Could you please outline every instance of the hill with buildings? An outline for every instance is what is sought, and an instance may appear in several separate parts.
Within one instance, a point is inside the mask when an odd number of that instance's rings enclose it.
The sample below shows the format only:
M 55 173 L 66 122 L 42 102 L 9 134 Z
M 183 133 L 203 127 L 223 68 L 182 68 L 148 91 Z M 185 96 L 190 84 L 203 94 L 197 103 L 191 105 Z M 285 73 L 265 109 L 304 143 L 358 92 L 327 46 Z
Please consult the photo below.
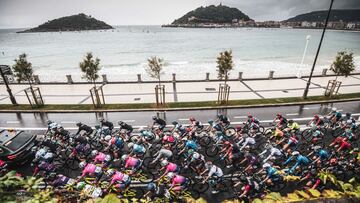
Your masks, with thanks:
M 337 10 L 335 9 L 331 11 L 329 21 L 332 22 L 341 22 L 339 21 L 348 22 L 360 22 L 360 9 L 347 9 Z M 325 11 L 314 11 L 309 13 L 301 14 L 287 20 L 285 21 L 288 22 L 301 22 L 305 21 L 312 22 L 324 22 L 326 18 L 328 10 L 323 10 Z
M 48 32 L 69 31 L 94 30 L 113 29 L 113 27 L 109 25 L 102 21 L 100 21 L 90 16 L 81 13 L 77 15 L 68 16 L 52 20 L 40 25 L 37 27 L 29 29 L 24 31 L 20 31 L 19 33 L 40 32 Z

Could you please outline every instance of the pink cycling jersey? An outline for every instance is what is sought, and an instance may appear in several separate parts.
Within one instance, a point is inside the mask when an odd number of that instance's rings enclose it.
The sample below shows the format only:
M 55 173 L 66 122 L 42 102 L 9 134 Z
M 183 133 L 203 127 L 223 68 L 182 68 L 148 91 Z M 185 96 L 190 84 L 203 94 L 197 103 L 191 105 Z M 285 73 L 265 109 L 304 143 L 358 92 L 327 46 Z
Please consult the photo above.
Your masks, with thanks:
M 87 174 L 91 175 L 96 173 L 98 171 L 100 172 L 101 171 L 101 167 L 97 166 L 93 164 L 87 164 L 83 171 L 81 176 L 83 177 L 87 175 Z
M 106 158 L 106 154 L 100 152 L 94 159 L 95 164 L 97 162 L 104 162 L 105 158 Z
M 182 176 L 178 175 L 175 175 L 172 180 L 172 185 L 181 185 L 185 183 L 186 182 L 186 178 Z
M 111 185 L 117 182 L 117 181 L 121 181 L 121 182 L 127 179 L 128 177 L 127 175 L 120 172 L 116 171 L 114 175 L 113 175 L 111 179 L 111 183 L 110 183 Z
M 172 163 L 168 163 L 168 165 L 166 167 L 166 172 L 173 172 L 177 171 L 178 166 L 176 164 Z
M 139 159 L 133 158 L 134 157 L 131 157 L 127 158 L 125 165 L 125 168 L 134 167 L 136 167 L 139 163 Z

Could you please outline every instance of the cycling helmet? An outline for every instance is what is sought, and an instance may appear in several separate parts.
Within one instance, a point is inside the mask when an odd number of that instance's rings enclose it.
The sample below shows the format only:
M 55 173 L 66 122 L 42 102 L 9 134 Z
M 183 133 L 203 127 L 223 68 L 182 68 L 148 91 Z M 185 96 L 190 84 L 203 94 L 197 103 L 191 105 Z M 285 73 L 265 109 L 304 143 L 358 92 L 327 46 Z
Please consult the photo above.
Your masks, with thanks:
M 170 171 L 167 175 L 168 178 L 171 179 L 175 176 L 175 173 L 171 172 Z
M 51 179 L 55 179 L 53 178 L 57 177 L 57 173 L 53 172 L 52 171 L 49 175 L 50 180 Z M 61 177 L 61 176 L 60 175 L 60 177 Z
M 211 126 L 214 122 L 213 120 L 209 120 L 208 122 Z
M 296 156 L 300 154 L 300 152 L 299 151 L 295 151 L 294 152 L 293 151 L 291 155 L 293 156 Z
M 47 120 L 47 125 L 49 125 L 54 122 L 50 120 Z
M 194 153 L 192 156 L 193 159 L 199 159 L 200 158 L 200 154 L 198 153 Z
M 134 145 L 134 143 L 130 142 L 128 145 L 128 147 L 129 149 L 133 147 Z
M 337 163 L 337 159 L 335 158 L 331 158 L 330 161 L 331 166 L 332 165 L 336 165 Z
M 335 108 L 332 108 L 331 112 L 333 112 L 333 113 L 337 111 L 337 108 L 333 107 Z
M 240 176 L 240 181 L 243 183 L 247 183 L 248 181 L 247 182 L 247 177 L 245 175 L 241 175 L 243 176 Z
M 115 170 L 113 169 L 108 169 L 107 172 L 106 172 L 108 176 L 112 176 L 115 172 Z
M 152 120 L 156 120 L 157 118 L 157 116 L 153 116 L 152 119 Z
M 313 149 L 314 150 L 316 151 L 317 150 L 321 149 L 323 147 L 316 145 L 318 146 L 314 146 Z
M 314 168 L 310 170 L 311 175 L 313 175 L 313 176 L 317 174 L 317 170 Z
M 81 169 L 85 168 L 86 164 L 86 163 L 87 162 L 83 161 L 79 163 L 79 168 Z
M 190 117 L 189 120 L 192 122 L 196 120 L 194 117 Z
M 249 113 L 247 117 L 249 118 L 251 118 L 254 117 L 250 114 Z
M 163 167 L 167 165 L 168 165 L 168 161 L 165 159 L 161 161 L 161 166 L 163 166 Z
M 139 130 L 140 134 L 141 133 L 145 131 L 145 128 L 144 127 L 140 127 Z
M 277 113 L 276 117 L 277 116 L 278 117 L 282 117 L 282 114 L 281 113 Z
M 78 184 L 77 182 L 76 189 L 78 190 L 82 190 L 86 185 L 86 183 L 84 182 L 79 182 Z
M 122 155 L 121 158 L 122 161 L 125 161 L 128 157 L 128 155 Z
M 350 119 L 346 121 L 347 126 L 348 125 L 350 125 L 354 122 Z
M 293 120 L 289 120 L 288 123 L 291 124 L 295 122 Z
M 98 153 L 98 151 L 96 150 L 92 150 L 91 154 L 93 157 L 97 155 Z
M 173 121 L 172 123 L 173 125 L 177 125 L 179 123 L 177 121 Z
M 316 119 L 319 119 L 319 115 L 314 115 L 315 120 Z
M 120 121 L 119 120 L 118 125 L 121 125 L 125 123 L 122 121 Z
M 82 124 L 81 122 L 77 122 L 79 123 L 75 123 L 77 124 L 75 125 L 79 127 L 83 125 Z
M 243 128 L 239 125 L 236 125 L 235 127 L 236 131 L 241 131 L 242 129 Z
M 201 123 L 198 121 L 196 121 L 195 124 L 197 126 Z
M 104 122 L 106 120 L 104 118 L 100 118 L 99 121 L 100 122 Z
M 268 163 L 264 163 L 266 164 L 263 164 L 262 168 L 263 167 L 264 168 L 268 168 L 272 166 Z
M 232 144 L 228 141 L 226 141 L 225 140 L 224 145 L 228 145 L 227 146 Z
M 188 152 L 189 156 L 190 155 L 194 154 L 195 151 L 193 149 L 189 149 Z
M 34 153 L 36 153 L 38 149 L 38 148 L 39 147 L 35 146 L 31 148 L 31 152 Z
M 351 117 L 351 113 L 349 112 L 347 112 L 346 115 L 346 117 Z
M 110 143 L 113 144 L 115 144 L 116 140 L 116 137 L 115 137 L 111 138 L 111 139 Z
M 156 184 L 152 182 L 148 184 L 147 185 L 147 190 L 150 191 L 155 191 L 156 189 Z
M 111 156 L 110 155 L 106 155 L 104 160 L 108 162 L 111 160 Z
M 47 160 L 51 160 L 54 156 L 54 154 L 50 152 L 48 154 L 47 152 L 44 156 L 44 159 Z
M 210 169 L 213 164 L 211 161 L 207 161 L 205 165 L 207 169 Z
M 111 140 L 112 136 L 111 138 L 111 135 L 106 135 L 108 136 L 105 136 L 104 140 L 107 141 Z

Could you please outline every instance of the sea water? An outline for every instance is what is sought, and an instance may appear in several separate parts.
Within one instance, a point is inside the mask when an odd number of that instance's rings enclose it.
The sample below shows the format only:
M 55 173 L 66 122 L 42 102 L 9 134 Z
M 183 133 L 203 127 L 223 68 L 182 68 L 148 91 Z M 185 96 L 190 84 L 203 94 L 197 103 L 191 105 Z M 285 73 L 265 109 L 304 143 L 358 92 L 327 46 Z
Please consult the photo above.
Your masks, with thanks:
M 155 56 L 163 58 L 165 63 L 162 79 L 171 79 L 172 73 L 176 73 L 177 79 L 204 79 L 207 71 L 211 78 L 216 78 L 216 59 L 219 53 L 225 50 L 232 49 L 235 68 L 230 74 L 230 78 L 236 78 L 239 71 L 244 72 L 244 77 L 262 77 L 267 75 L 270 70 L 274 70 L 276 75 L 295 75 L 299 69 L 305 46 L 307 35 L 311 35 L 307 52 L 305 56 L 304 64 L 301 68 L 303 74 L 309 73 L 316 53 L 322 30 L 306 29 L 246 28 L 195 29 L 187 28 L 163 28 L 159 26 L 119 26 L 112 30 L 68 32 L 28 33 L 16 34 L 17 29 L 9 30 L 0 30 L 0 64 L 13 65 L 15 59 L 19 54 L 26 53 L 35 70 L 35 74 L 39 75 L 41 81 L 65 81 L 67 74 L 72 74 L 75 81 L 81 81 L 81 75 L 79 64 L 86 52 L 93 52 L 93 55 L 101 59 L 101 74 L 107 74 L 109 81 L 133 81 L 137 79 L 136 74 L 142 74 L 143 79 L 149 79 L 145 70 L 148 57 Z M 360 32 L 327 30 L 319 56 L 315 72 L 319 73 L 324 68 L 329 68 L 338 51 L 344 50 L 353 51 L 357 69 L 360 65 Z

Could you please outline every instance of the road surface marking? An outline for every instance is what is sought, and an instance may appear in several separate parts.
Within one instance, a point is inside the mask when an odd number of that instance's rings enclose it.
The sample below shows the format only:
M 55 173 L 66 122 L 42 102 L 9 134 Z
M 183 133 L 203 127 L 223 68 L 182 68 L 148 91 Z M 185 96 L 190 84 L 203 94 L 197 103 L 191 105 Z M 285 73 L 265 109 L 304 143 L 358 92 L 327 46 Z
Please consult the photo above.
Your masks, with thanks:
M 17 121 L 6 121 L 6 123 L 11 124 L 19 124 L 21 122 Z
M 344 110 L 341 109 L 340 110 L 336 110 L 340 112 Z
M 123 122 L 127 123 L 131 123 L 136 121 L 134 120 L 123 120 Z
M 181 118 L 177 120 L 181 121 L 186 121 L 190 119 L 187 118 Z
M 235 116 L 232 118 L 239 118 L 240 119 L 247 118 L 247 116 Z
M 305 107 L 301 109 L 305 110 L 316 109 L 317 109 L 321 108 L 319 107 Z
M 289 116 L 298 116 L 300 114 L 298 113 L 289 113 L 285 115 Z
M 74 121 L 62 121 L 59 123 L 66 124 L 74 124 L 78 122 Z

